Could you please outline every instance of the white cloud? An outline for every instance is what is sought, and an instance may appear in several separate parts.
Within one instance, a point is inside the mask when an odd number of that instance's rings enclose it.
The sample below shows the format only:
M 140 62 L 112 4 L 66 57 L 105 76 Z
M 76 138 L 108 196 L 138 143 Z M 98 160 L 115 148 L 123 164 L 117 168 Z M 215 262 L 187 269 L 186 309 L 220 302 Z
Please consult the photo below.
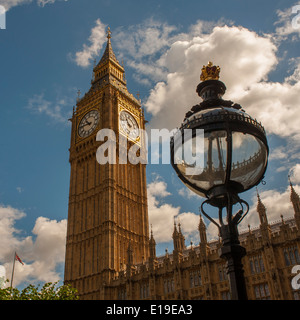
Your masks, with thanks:
M 99 56 L 101 48 L 106 41 L 107 40 L 106 35 L 106 25 L 105 25 L 98 19 L 96 20 L 96 26 L 91 29 L 91 33 L 88 40 L 90 44 L 88 45 L 84 44 L 82 50 L 75 53 L 75 57 L 72 58 L 76 63 L 79 66 L 84 67 L 88 67 L 93 59 L 94 59 Z
M 15 209 L 9 206 L 5 207 L 0 204 L 0 232 L 1 236 L 0 247 L 0 256 L 3 260 L 0 262 L 10 261 L 11 248 L 19 246 L 19 242 L 15 236 L 20 230 L 15 229 L 14 225 L 15 221 L 25 217 L 25 213 L 17 209 Z
M 43 7 L 48 4 L 52 4 L 57 0 L 37 0 L 37 3 L 38 5 Z M 69 0 L 61 0 L 66 2 Z
M 194 198 L 199 198 L 199 195 L 198 195 L 191 190 L 191 189 L 184 187 L 180 189 L 179 188 L 178 194 L 185 198 L 189 199 Z
M 158 83 L 151 92 L 145 105 L 148 112 L 152 113 L 154 117 L 151 122 L 152 127 L 164 127 L 173 128 L 179 125 L 182 121 L 186 112 L 195 104 L 202 101 L 195 92 L 196 87 L 200 81 L 201 66 L 210 60 L 221 66 L 221 80 L 224 81 L 228 89 L 225 99 L 235 98 L 235 102 L 239 102 L 239 99 L 247 97 L 250 101 L 251 97 L 250 87 L 267 79 L 268 73 L 275 68 L 277 61 L 275 53 L 277 49 L 270 39 L 266 37 L 259 36 L 255 33 L 245 28 L 239 27 L 218 26 L 213 29 L 211 33 L 207 34 L 202 33 L 197 36 L 190 37 L 190 40 L 181 41 L 177 41 L 171 44 L 169 49 L 163 58 L 163 62 L 168 71 L 167 79 Z M 246 110 L 250 109 L 245 105 Z
M 151 183 L 147 185 L 148 191 L 148 193 L 152 196 L 165 197 L 171 194 L 166 190 L 167 186 L 167 184 L 163 181 L 156 181 Z
M 300 26 L 299 28 L 300 22 L 299 14 L 300 10 L 300 1 L 296 3 L 291 7 L 284 10 L 277 10 L 278 19 L 275 23 L 275 25 L 280 25 L 276 28 L 276 32 L 274 36 L 278 38 L 279 42 L 287 38 L 287 36 L 291 35 L 292 33 L 293 37 L 292 40 L 296 40 L 299 39 L 300 31 Z
M 233 22 L 222 19 L 216 22 L 212 21 L 203 21 L 199 20 L 196 24 L 191 26 L 188 33 L 180 33 L 178 26 L 172 25 L 150 18 L 140 24 L 131 26 L 126 29 L 122 27 L 117 29 L 114 34 L 115 46 L 120 52 L 120 57 L 125 59 L 126 65 L 136 70 L 133 76 L 139 83 L 150 86 L 153 81 L 157 81 L 166 80 L 168 73 L 172 71 L 173 62 L 177 69 L 176 60 L 179 61 L 181 57 L 174 55 L 174 61 L 170 64 L 170 59 L 166 60 L 165 57 L 166 51 L 175 43 L 189 41 L 190 38 L 204 32 L 209 32 L 217 25 L 221 26 L 226 23 L 231 24 Z
M 289 185 L 284 191 L 268 190 L 260 192 L 260 196 L 261 200 L 265 206 L 267 211 L 267 217 L 269 223 L 280 220 L 282 214 L 285 219 L 294 215 L 293 207 L 290 198 L 291 191 Z M 242 222 L 241 221 L 240 230 L 246 230 L 249 223 L 253 227 L 260 225 L 259 215 L 258 215 L 256 207 L 257 205 L 257 196 L 255 192 L 253 194 L 252 201 L 253 205 L 251 206 L 248 214 Z M 300 195 L 300 186 L 295 184 L 294 188 Z
M 193 213 L 189 212 L 180 212 L 180 207 L 175 207 L 171 204 L 165 203 L 161 200 L 171 194 L 167 190 L 167 184 L 163 181 L 157 180 L 149 184 L 147 188 L 148 196 L 148 209 L 149 221 L 152 226 L 154 236 L 157 243 L 162 242 L 167 242 L 172 241 L 172 235 L 174 227 L 174 218 L 181 223 L 182 231 L 186 239 L 192 240 L 195 242 L 199 242 L 199 238 L 197 229 L 199 222 L 199 216 Z
M 262 82 L 253 84 L 249 90 L 244 92 L 244 96 L 239 98 L 237 102 L 241 103 L 252 116 L 260 120 L 269 134 L 274 134 L 286 138 L 291 138 L 294 140 L 299 140 L 300 136 L 298 117 L 298 106 L 300 102 L 300 81 L 292 85 L 286 82 L 282 83 L 277 82 L 273 83 Z
M 270 153 L 269 160 L 275 160 L 279 159 L 279 160 L 287 158 L 286 157 L 286 151 L 284 146 L 279 146 L 272 150 L 270 150 Z
M 34 113 L 39 114 L 43 114 L 47 116 L 55 122 L 68 124 L 68 120 L 71 115 L 71 110 L 70 106 L 73 102 L 71 98 L 65 97 L 61 99 L 59 98 L 54 102 L 47 101 L 44 97 L 44 93 L 40 94 L 37 94 L 30 98 L 28 102 L 27 108 L 31 110 Z
M 32 231 L 32 236 L 22 237 L 22 230 L 16 229 L 15 224 L 16 221 L 25 217 L 26 215 L 23 211 L 7 206 L 0 206 L 0 232 L 1 236 L 0 249 L 0 261 L 6 270 L 6 275 L 10 280 L 14 253 L 16 251 L 24 263 L 24 266 L 16 261 L 15 267 L 14 282 L 14 286 L 24 282 L 36 283 L 40 281 L 45 282 L 54 282 L 60 280 L 60 275 L 56 268 L 64 262 L 65 252 L 65 244 L 67 220 L 56 221 L 41 217 L 37 218 L 35 225 Z
M 151 91 L 145 103 L 146 110 L 153 115 L 149 125 L 153 128 L 165 128 L 172 129 L 179 126 L 184 118 L 186 112 L 194 105 L 201 102 L 195 91 L 197 85 L 200 81 L 201 66 L 211 60 L 221 67 L 221 79 L 228 88 L 224 98 L 241 104 L 252 117 L 259 119 L 269 134 L 274 134 L 285 138 L 289 137 L 296 141 L 300 139 L 300 133 L 298 121 L 298 106 L 300 102 L 300 80 L 299 73 L 300 67 L 299 58 L 294 58 L 291 62 L 293 70 L 291 75 L 286 77 L 282 82 L 268 82 L 269 73 L 276 68 L 278 61 L 276 54 L 277 48 L 269 35 L 261 36 L 254 32 L 242 27 L 229 27 L 225 25 L 214 27 L 211 33 L 201 33 L 196 36 L 191 34 L 185 36 L 179 35 L 185 40 L 177 40 L 173 34 L 172 38 L 173 42 L 169 42 L 169 49 L 163 54 L 157 58 L 155 67 L 164 70 L 165 76 L 160 76 L 159 80 Z M 151 71 L 156 72 L 151 63 L 147 67 L 147 74 L 151 76 Z M 145 59 L 144 64 L 149 60 Z
M 267 80 L 271 71 L 275 70 L 279 62 L 276 54 L 279 44 L 271 34 L 259 35 L 255 32 L 243 27 L 225 25 L 225 21 L 209 22 L 200 20 L 189 28 L 188 33 L 180 33 L 179 27 L 149 19 L 142 24 L 132 26 L 127 29 L 121 28 L 117 29 L 114 36 L 116 47 L 127 60 L 126 64 L 135 70 L 134 76 L 136 80 L 147 85 L 156 82 L 145 102 L 146 109 L 153 116 L 150 122 L 151 128 L 165 128 L 172 129 L 180 125 L 186 112 L 194 105 L 202 101 L 195 92 L 196 87 L 199 82 L 202 65 L 211 60 L 221 67 L 221 79 L 228 88 L 224 98 L 241 104 L 250 115 L 262 122 L 268 134 L 274 134 L 283 137 L 291 137 L 296 141 L 299 137 L 299 128 L 297 120 L 298 108 L 300 101 L 300 61 L 297 57 L 290 59 L 291 69 L 291 74 L 285 77 L 282 82 L 271 82 Z M 284 13 L 277 13 L 284 19 Z
M 3 5 L 7 11 L 16 6 L 26 4 L 32 3 L 33 0 L 1 0 L 1 5 Z M 43 7 L 47 4 L 51 4 L 56 3 L 54 2 L 58 0 L 37 0 L 38 1 L 36 1 L 39 6 Z M 60 1 L 69 1 L 67 0 L 59 0 Z
M 116 32 L 116 36 L 113 38 L 116 39 L 116 44 L 118 48 L 122 48 L 123 54 L 127 54 L 132 57 L 136 57 L 136 59 L 145 58 L 143 57 L 152 56 L 158 52 L 163 48 L 168 47 L 172 41 L 172 33 L 177 29 L 175 26 L 171 26 L 166 23 L 161 23 L 152 19 L 149 19 L 142 23 L 142 24 L 131 26 L 126 30 L 119 28 Z
M 6 11 L 7 11 L 13 7 L 24 4 L 29 3 L 33 2 L 31 1 L 33 0 L 3 0 L 1 1 L 1 5 L 3 5 L 5 7 Z
M 148 198 L 148 207 L 149 223 L 152 224 L 153 231 L 156 242 L 164 242 L 171 241 L 173 226 L 174 217 L 178 215 L 181 207 L 174 207 L 169 204 L 160 203 L 158 199 L 154 196 L 164 197 L 170 194 L 166 191 L 167 186 L 166 183 L 161 181 L 156 181 L 149 184 L 147 188 Z M 157 193 L 158 188 L 162 194 Z
M 125 30 L 123 27 L 116 30 L 113 36 L 116 48 L 120 50 L 120 59 L 125 57 L 127 65 L 137 71 L 134 75 L 137 81 L 146 85 L 150 85 L 151 83 L 148 78 L 152 80 L 157 81 L 166 77 L 166 71 L 165 67 L 160 60 L 160 54 L 174 42 L 174 36 L 177 38 L 182 36 L 174 33 L 177 29 L 177 27 L 170 25 L 166 23 L 162 23 L 151 18 L 140 24 L 131 26 Z
M 297 164 L 293 167 L 290 170 L 290 176 L 292 183 L 300 184 L 300 165 L 299 163 Z

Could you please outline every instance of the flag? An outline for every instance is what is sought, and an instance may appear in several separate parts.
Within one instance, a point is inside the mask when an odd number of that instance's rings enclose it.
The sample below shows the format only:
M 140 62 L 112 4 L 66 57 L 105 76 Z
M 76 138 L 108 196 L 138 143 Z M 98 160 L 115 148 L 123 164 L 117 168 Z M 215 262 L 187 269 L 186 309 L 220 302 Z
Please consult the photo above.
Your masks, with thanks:
M 17 254 L 16 252 L 15 255 L 15 260 L 19 261 L 23 266 L 24 264 L 20 258 Z

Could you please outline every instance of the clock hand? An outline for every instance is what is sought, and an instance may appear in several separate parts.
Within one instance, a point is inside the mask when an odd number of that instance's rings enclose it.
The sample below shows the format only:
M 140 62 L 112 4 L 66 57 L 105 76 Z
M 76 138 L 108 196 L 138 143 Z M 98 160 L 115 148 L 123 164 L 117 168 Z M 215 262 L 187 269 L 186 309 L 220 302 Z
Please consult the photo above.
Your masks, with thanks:
M 132 127 L 132 126 L 128 120 L 127 122 L 128 125 L 131 129 Z
M 91 125 L 91 122 L 86 121 L 88 122 L 84 123 L 79 127 L 81 128 L 86 126 L 87 125 Z

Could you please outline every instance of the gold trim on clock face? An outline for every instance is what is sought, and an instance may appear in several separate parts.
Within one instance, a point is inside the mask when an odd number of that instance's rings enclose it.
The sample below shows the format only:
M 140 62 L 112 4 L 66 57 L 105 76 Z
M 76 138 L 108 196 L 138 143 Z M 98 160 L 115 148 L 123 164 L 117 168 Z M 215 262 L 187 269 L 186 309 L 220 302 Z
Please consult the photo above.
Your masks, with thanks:
M 83 138 L 84 138 L 90 135 L 96 128 L 100 120 L 100 115 L 98 111 L 97 110 L 93 110 L 84 115 L 79 124 L 78 129 L 78 135 Z
M 138 123 L 135 118 L 132 114 L 124 110 L 123 109 L 120 113 L 119 118 L 120 123 L 119 124 L 121 131 L 121 132 L 125 133 L 127 137 L 135 141 L 139 141 L 140 140 L 139 135 L 139 127 Z

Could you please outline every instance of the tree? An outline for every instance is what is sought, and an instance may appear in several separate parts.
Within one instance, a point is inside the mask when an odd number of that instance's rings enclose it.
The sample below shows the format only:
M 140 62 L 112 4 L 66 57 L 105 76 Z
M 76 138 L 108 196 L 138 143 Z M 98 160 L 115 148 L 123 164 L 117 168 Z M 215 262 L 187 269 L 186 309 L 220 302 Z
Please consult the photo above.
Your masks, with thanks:
M 9 288 L 0 289 L 0 300 L 78 300 L 77 290 L 68 285 L 57 286 L 58 282 L 53 283 L 49 282 L 44 284 L 40 291 L 39 286 L 29 285 L 21 291 L 16 288 L 7 287 Z

